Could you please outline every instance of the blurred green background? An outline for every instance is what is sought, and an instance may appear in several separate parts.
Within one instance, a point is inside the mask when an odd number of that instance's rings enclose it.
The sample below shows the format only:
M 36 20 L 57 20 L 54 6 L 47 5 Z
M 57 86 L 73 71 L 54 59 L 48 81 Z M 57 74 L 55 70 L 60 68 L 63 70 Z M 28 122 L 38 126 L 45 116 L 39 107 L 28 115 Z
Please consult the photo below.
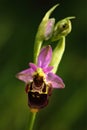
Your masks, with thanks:
M 73 28 L 71 33 L 67 36 L 66 43 L 66 50 L 64 54 L 63 58 L 60 64 L 58 73 L 63 79 L 66 85 L 65 89 L 61 90 L 54 90 L 50 100 L 49 105 L 38 113 L 34 128 L 34 130 L 87 130 L 87 38 L 86 34 L 87 26 L 87 0 L 76 0 L 65 0 L 67 1 L 61 0 L 21 0 L 0 0 L 0 130 L 26 130 L 28 124 L 29 114 L 29 109 L 27 103 L 27 96 L 24 90 L 24 83 L 15 78 L 16 73 L 20 72 L 22 70 L 27 68 L 29 62 L 33 60 L 33 52 L 34 40 L 38 25 L 46 12 L 49 9 L 55 4 L 60 3 L 60 6 L 53 12 L 52 17 L 55 17 L 57 21 L 64 18 L 68 16 L 76 16 L 76 19 L 72 20 L 72 24 Z

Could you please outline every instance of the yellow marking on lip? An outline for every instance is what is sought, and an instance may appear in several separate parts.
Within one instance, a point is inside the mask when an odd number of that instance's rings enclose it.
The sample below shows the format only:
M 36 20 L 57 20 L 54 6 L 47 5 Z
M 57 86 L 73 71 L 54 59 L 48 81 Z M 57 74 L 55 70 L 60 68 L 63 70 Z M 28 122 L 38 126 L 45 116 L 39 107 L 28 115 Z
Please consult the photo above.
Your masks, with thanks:
M 40 77 L 44 77 L 45 78 L 46 77 L 44 72 L 43 72 L 42 68 L 37 68 L 36 72 L 33 73 L 33 77 L 34 76 L 38 74 Z

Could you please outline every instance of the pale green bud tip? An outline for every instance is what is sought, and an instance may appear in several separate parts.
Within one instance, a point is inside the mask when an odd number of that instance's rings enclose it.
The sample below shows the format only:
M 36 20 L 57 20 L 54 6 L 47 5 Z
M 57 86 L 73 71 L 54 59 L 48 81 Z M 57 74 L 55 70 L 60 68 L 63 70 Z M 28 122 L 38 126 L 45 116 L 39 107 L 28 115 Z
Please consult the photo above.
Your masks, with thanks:
M 48 20 L 51 14 L 56 8 L 56 7 L 60 5 L 58 4 L 57 4 L 54 6 L 49 10 L 48 10 L 43 19 L 44 20 Z
M 58 21 L 56 25 L 55 25 L 53 34 L 52 41 L 55 41 L 59 39 L 63 36 L 67 36 L 71 31 L 72 29 L 72 25 L 70 19 L 74 19 L 76 17 L 68 17 L 64 19 L 59 21 L 59 23 Z

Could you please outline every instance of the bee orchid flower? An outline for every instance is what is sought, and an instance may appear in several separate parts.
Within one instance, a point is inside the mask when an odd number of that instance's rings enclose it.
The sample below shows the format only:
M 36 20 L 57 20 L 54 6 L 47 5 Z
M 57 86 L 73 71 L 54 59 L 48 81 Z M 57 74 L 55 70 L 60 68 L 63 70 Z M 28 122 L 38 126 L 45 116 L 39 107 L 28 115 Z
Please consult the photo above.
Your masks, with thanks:
M 37 65 L 33 63 L 29 63 L 29 67 L 30 66 L 28 69 L 24 70 L 23 71 L 18 73 L 17 76 L 18 79 L 24 81 L 26 85 L 26 91 L 28 95 L 28 104 L 31 109 L 36 109 L 38 110 L 46 106 L 47 106 L 49 100 L 49 96 L 51 95 L 53 88 L 64 88 L 65 85 L 64 85 L 63 81 L 59 76 L 52 72 L 53 66 L 49 66 L 50 63 L 52 58 L 52 49 L 50 45 L 47 46 L 41 49 L 40 53 L 39 53 L 37 61 Z

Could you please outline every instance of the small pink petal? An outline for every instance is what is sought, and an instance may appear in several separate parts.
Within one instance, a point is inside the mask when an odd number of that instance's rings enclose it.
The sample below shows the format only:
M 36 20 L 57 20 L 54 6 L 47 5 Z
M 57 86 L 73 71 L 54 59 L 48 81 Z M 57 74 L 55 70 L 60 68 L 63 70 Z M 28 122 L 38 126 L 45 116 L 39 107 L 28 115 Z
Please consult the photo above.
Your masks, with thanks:
M 43 69 L 44 73 L 46 73 L 46 74 L 50 72 L 53 68 L 53 66 L 48 66 L 48 67 Z
M 52 35 L 55 22 L 55 19 L 54 18 L 50 18 L 47 22 L 45 30 L 45 34 L 43 35 L 45 35 L 45 39 L 48 40 Z
M 29 65 L 35 72 L 37 70 L 37 66 L 35 64 L 31 63 L 29 63 Z
M 50 45 L 47 46 L 43 48 L 42 49 L 38 57 L 38 66 L 42 68 L 44 68 L 48 67 L 48 66 L 50 63 L 52 56 L 52 49 Z
M 21 80 L 26 83 L 29 83 L 30 80 L 32 80 L 32 73 L 34 72 L 30 67 L 29 69 L 23 70 L 23 71 L 18 73 L 16 76 L 19 80 Z
M 47 81 L 52 84 L 52 87 L 55 88 L 64 88 L 65 86 L 61 78 L 58 76 L 52 73 L 48 73 L 47 76 Z

